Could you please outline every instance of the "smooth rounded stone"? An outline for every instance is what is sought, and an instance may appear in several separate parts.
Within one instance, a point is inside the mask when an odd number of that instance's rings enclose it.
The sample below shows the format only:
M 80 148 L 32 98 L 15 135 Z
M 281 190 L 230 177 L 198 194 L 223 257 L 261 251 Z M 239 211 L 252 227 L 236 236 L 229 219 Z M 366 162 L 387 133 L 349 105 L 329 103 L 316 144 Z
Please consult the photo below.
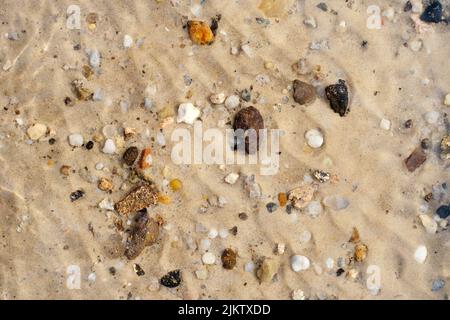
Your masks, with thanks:
M 320 148 L 323 144 L 324 142 L 324 138 L 322 133 L 317 129 L 311 129 L 306 132 L 305 137 L 309 146 L 314 149 Z
M 438 226 L 437 222 L 427 215 L 423 214 L 421 215 L 419 215 L 421 222 L 425 229 L 427 233 L 431 234 L 435 234 L 437 232 Z
M 317 24 L 316 19 L 312 16 L 308 16 L 304 19 L 303 23 L 307 26 L 311 27 L 312 28 L 317 28 Z
M 68 136 L 69 144 L 74 147 L 81 147 L 83 145 L 84 141 L 83 136 L 80 134 L 72 134 Z
M 255 154 L 259 150 L 261 130 L 265 129 L 264 128 L 264 120 L 259 110 L 252 106 L 250 106 L 240 110 L 234 117 L 233 130 L 238 131 L 238 133 L 243 130 L 243 134 L 237 134 L 235 141 L 235 148 L 241 149 L 242 144 L 245 148 L 245 152 L 248 154 Z M 249 133 L 253 133 L 253 137 L 249 137 Z
M 202 258 L 202 262 L 207 265 L 211 265 L 215 263 L 216 259 L 215 255 L 209 252 L 207 252 L 203 254 Z
M 415 52 L 417 52 L 421 50 L 423 43 L 421 40 L 414 40 L 409 43 L 409 45 L 410 49 Z
M 269 213 L 273 213 L 274 212 L 278 209 L 278 205 L 276 203 L 272 202 L 271 202 L 267 204 L 266 207 L 266 208 Z
M 448 93 L 445 97 L 444 101 L 444 105 L 449 106 L 450 106 L 450 93 Z
M 219 234 L 217 229 L 213 228 L 209 230 L 208 236 L 211 240 L 212 239 L 216 238 L 218 235 Z
M 271 281 L 277 272 L 279 267 L 279 263 L 276 260 L 268 258 L 265 258 L 261 265 L 257 271 L 257 276 L 261 283 L 267 282 L 266 283 Z
M 344 210 L 348 207 L 350 203 L 347 198 L 344 197 L 339 195 L 334 195 L 336 196 L 328 196 L 323 199 L 323 203 L 325 206 L 330 208 L 336 211 Z
M 252 261 L 248 262 L 244 265 L 244 271 L 247 272 L 251 273 L 254 272 L 254 271 L 256 267 L 255 263 Z
M 209 249 L 211 245 L 211 241 L 207 238 L 205 238 L 200 240 L 199 248 L 203 251 L 205 251 L 209 250 Z
M 201 113 L 199 109 L 195 107 L 192 103 L 183 103 L 179 105 L 177 119 L 177 123 L 179 123 L 184 122 L 184 123 L 192 125 L 195 121 L 199 117 Z
M 298 272 L 303 271 L 309 269 L 310 265 L 310 261 L 307 257 L 300 255 L 295 255 L 291 257 L 291 267 L 293 271 Z
M 431 111 L 429 112 L 428 112 L 424 115 L 425 121 L 429 124 L 436 124 L 440 116 L 440 113 L 436 111 Z
M 380 128 L 384 130 L 390 130 L 391 125 L 391 121 L 390 121 L 386 119 L 382 119 L 380 122 Z
M 220 229 L 219 233 L 219 237 L 223 239 L 227 238 L 229 234 L 229 233 L 228 229 L 224 228 Z
M 231 95 L 227 97 L 225 101 L 225 107 L 228 109 L 233 109 L 237 108 L 240 104 L 240 100 L 239 96 L 235 95 Z
M 97 68 L 100 66 L 101 60 L 100 54 L 98 50 L 91 50 L 89 54 L 89 63 L 92 68 Z
M 37 123 L 28 128 L 27 130 L 27 134 L 31 140 L 37 140 L 45 135 L 47 131 L 47 126 L 43 124 Z
M 305 213 L 311 217 L 314 218 L 318 217 L 322 212 L 323 210 L 323 208 L 320 202 L 321 201 L 311 201 L 307 206 L 305 210 Z
M 424 245 L 420 245 L 416 250 L 414 254 L 414 258 L 418 263 L 423 264 L 425 261 L 427 257 L 427 249 Z
M 224 102 L 226 97 L 224 93 L 219 93 L 215 94 L 212 94 L 210 97 L 210 99 L 211 103 L 216 105 L 223 104 Z
M 305 105 L 310 104 L 314 102 L 316 98 L 316 93 L 315 88 L 311 85 L 305 82 L 298 80 L 294 80 L 293 85 L 293 100 L 301 105 Z
M 133 44 L 133 38 L 129 35 L 125 35 L 123 39 L 123 45 L 125 49 L 130 48 Z
M 100 162 L 95 165 L 95 169 L 99 171 L 103 170 L 104 166 L 104 164 Z
M 225 178 L 225 182 L 229 184 L 231 184 L 231 185 L 236 183 L 239 177 L 239 174 L 237 173 L 232 173 L 228 174 Z
M 312 233 L 310 231 L 306 230 L 305 230 L 300 234 L 299 239 L 301 243 L 307 243 L 311 240 L 312 236 Z
M 330 270 L 334 268 L 334 260 L 331 258 L 327 258 L 327 260 L 325 262 L 327 268 L 330 269 Z
M 229 270 L 233 269 L 236 265 L 236 261 L 237 255 L 235 251 L 229 248 L 228 248 L 224 250 L 221 256 L 222 265 L 225 269 Z
M 134 164 L 139 155 L 139 150 L 137 147 L 133 146 L 132 146 L 128 148 L 127 148 L 122 157 L 123 160 L 126 165 L 131 166 Z
M 104 146 L 102 150 L 103 153 L 108 154 L 114 154 L 116 151 L 116 146 L 113 140 L 111 139 L 107 139 L 104 144 Z
M 449 217 L 450 215 L 450 206 L 448 205 L 442 205 L 436 210 L 436 214 L 442 219 L 445 219 Z

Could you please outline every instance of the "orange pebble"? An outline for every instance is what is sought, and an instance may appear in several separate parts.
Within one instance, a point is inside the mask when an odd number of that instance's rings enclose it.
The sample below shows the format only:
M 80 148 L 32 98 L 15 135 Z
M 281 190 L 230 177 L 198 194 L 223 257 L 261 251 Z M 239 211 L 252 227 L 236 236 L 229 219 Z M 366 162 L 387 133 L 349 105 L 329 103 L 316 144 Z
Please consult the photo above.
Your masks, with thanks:
M 195 21 L 191 20 L 193 21 L 188 21 L 188 27 L 190 39 L 196 44 L 198 44 L 203 45 L 212 43 L 214 40 L 214 35 L 209 25 L 202 21 Z
M 142 150 L 141 155 L 139 162 L 139 168 L 141 169 L 145 169 L 151 166 L 152 162 L 151 150 L 150 148 L 146 148 Z
M 158 202 L 162 204 L 166 204 L 166 205 L 171 203 L 171 200 L 169 196 L 163 194 L 159 194 L 158 197 Z
M 280 207 L 284 207 L 286 205 L 287 201 L 287 197 L 286 193 L 279 193 L 278 195 L 278 199 Z

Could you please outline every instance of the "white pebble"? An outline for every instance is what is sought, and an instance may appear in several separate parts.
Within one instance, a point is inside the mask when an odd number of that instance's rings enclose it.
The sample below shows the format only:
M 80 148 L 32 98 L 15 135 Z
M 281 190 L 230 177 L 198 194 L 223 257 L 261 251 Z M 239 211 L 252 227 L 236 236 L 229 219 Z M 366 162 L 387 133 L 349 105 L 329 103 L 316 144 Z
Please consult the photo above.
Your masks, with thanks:
M 427 249 L 424 245 L 420 245 L 416 250 L 414 254 L 414 258 L 418 263 L 423 264 L 425 261 L 427 257 Z
M 312 148 L 319 148 L 323 145 L 324 141 L 324 138 L 321 132 L 317 129 L 311 129 L 306 132 L 305 137 L 307 141 L 307 144 Z
M 200 243 L 199 248 L 203 251 L 208 251 L 210 247 L 211 243 L 211 241 L 207 238 L 205 238 L 200 241 Z
M 165 146 L 166 144 L 166 142 L 165 137 L 163 133 L 159 131 L 156 136 L 156 142 L 157 142 L 159 146 Z
M 214 228 L 213 228 L 209 230 L 208 236 L 211 240 L 212 239 L 216 238 L 218 235 L 218 230 Z
M 101 60 L 99 51 L 97 50 L 91 50 L 89 56 L 89 63 L 92 68 L 98 68 L 100 65 Z
M 102 150 L 103 153 L 108 154 L 114 154 L 116 151 L 116 147 L 114 141 L 111 139 L 107 139 L 105 142 L 104 146 Z
M 216 105 L 225 103 L 224 102 L 226 97 L 224 93 L 218 93 L 216 94 L 212 94 L 210 97 L 211 104 L 212 103 Z
M 96 274 L 94 273 L 90 273 L 88 276 L 88 281 L 93 282 L 97 281 L 96 280 Z
M 311 240 L 312 236 L 311 232 L 307 230 L 304 230 L 300 235 L 299 239 L 301 243 L 307 243 Z
M 104 166 L 104 164 L 99 162 L 99 164 L 98 162 L 95 166 L 95 169 L 101 171 L 99 170 L 103 170 Z
M 80 134 L 72 134 L 68 136 L 69 142 L 69 144 L 74 147 L 81 147 L 83 145 L 84 141 L 83 136 Z
M 244 267 L 245 272 L 249 272 L 250 273 L 254 272 L 255 268 L 255 263 L 252 261 L 248 262 L 247 262 Z
M 305 209 L 305 213 L 311 217 L 314 218 L 318 217 L 322 212 L 323 210 L 322 206 L 320 202 L 321 201 L 311 201 L 307 206 Z
M 277 246 L 277 253 L 280 255 L 284 254 L 286 246 L 284 243 L 278 243 Z
M 227 184 L 232 184 L 236 183 L 237 179 L 238 181 L 239 175 L 240 174 L 235 173 L 232 173 L 228 174 L 225 178 L 225 182 L 229 183 Z
M 449 106 L 450 106 L 450 93 L 448 93 L 445 97 L 444 101 L 444 105 Z
M 331 270 L 332 268 L 333 270 L 334 264 L 334 260 L 331 258 L 327 258 L 326 262 L 325 263 L 327 268 Z
M 412 51 L 417 52 L 421 50 L 422 46 L 422 41 L 420 40 L 414 40 L 410 42 L 409 47 L 410 47 Z
M 114 202 L 113 204 L 112 200 L 106 198 L 102 200 L 98 205 L 99 208 L 112 211 L 114 210 Z
M 179 123 L 183 122 L 187 124 L 191 124 L 191 126 L 200 115 L 201 111 L 197 108 L 191 103 L 183 103 L 179 105 L 178 111 L 177 122 Z
M 437 222 L 427 215 L 423 214 L 421 215 L 419 215 L 420 221 L 421 219 L 422 224 L 427 232 L 427 233 L 431 234 L 435 234 L 437 232 L 438 226 Z
M 292 300 L 305 300 L 306 298 L 306 297 L 303 291 L 299 289 L 293 291 L 291 297 L 292 295 Z
M 225 101 L 225 107 L 229 109 L 233 109 L 237 108 L 240 104 L 240 100 L 238 96 L 236 95 L 231 95 L 227 97 Z
M 380 123 L 380 128 L 384 130 L 390 130 L 391 124 L 391 122 L 390 121 L 386 119 L 382 119 Z
M 129 35 L 125 35 L 123 40 L 123 44 L 124 48 L 130 48 L 133 44 L 133 38 Z
M 291 257 L 291 266 L 293 270 L 293 271 L 297 272 L 301 271 L 306 270 L 310 267 L 310 261 L 307 257 L 300 255 L 295 255 Z
M 195 271 L 195 272 L 197 279 L 202 280 L 206 280 L 208 277 L 208 271 L 204 268 L 200 269 Z
M 253 51 L 249 44 L 248 43 L 246 44 L 241 45 L 241 49 L 247 56 L 251 58 L 252 56 L 253 58 Z
M 435 111 L 429 111 L 431 112 L 427 112 L 424 117 L 426 122 L 429 124 L 434 124 L 438 121 L 440 114 L 439 112 Z
M 308 17 L 304 19 L 303 23 L 307 26 L 314 28 L 318 27 L 317 26 L 316 19 L 314 18 L 315 17 L 309 16 Z
M 37 123 L 28 128 L 27 133 L 31 140 L 37 140 L 46 134 L 47 130 L 47 126 L 43 124 Z
M 216 259 L 215 255 L 209 252 L 206 252 L 202 257 L 202 262 L 207 265 L 211 265 L 215 263 Z

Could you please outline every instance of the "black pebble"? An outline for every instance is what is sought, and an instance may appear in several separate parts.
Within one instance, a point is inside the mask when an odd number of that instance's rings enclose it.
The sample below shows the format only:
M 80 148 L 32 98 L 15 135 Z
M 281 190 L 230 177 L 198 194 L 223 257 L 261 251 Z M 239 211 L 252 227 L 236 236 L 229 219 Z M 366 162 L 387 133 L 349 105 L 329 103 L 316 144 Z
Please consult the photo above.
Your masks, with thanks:
M 422 149 L 427 150 L 431 148 L 432 144 L 430 139 L 426 138 L 425 138 L 421 141 L 421 145 Z
M 139 154 L 139 150 L 137 147 L 133 146 L 131 147 L 130 147 L 124 152 L 123 157 L 122 156 L 124 162 L 129 166 L 132 166 L 136 160 Z
M 86 148 L 87 150 L 91 150 L 93 148 L 94 144 L 94 142 L 93 141 L 89 141 L 88 143 L 87 141 Z
M 318 4 L 317 7 L 318 8 L 325 12 L 328 11 L 328 7 L 326 3 L 322 2 Z
M 450 216 L 450 206 L 446 205 L 441 205 L 436 211 L 437 215 L 442 219 L 445 219 Z
M 50 138 L 49 140 L 49 144 L 51 145 L 55 144 L 56 140 L 54 138 Z
M 344 272 L 345 274 L 345 270 L 341 268 L 337 270 L 336 273 L 337 277 L 341 276 Z
M 405 5 L 403 10 L 405 11 L 403 12 L 407 12 L 411 10 L 412 9 L 412 5 L 411 1 L 407 1 Z
M 278 205 L 276 203 L 270 202 L 272 203 L 268 203 L 266 206 L 267 209 L 269 213 L 272 213 L 278 209 Z
M 77 190 L 77 191 L 71 193 L 70 196 L 71 201 L 73 202 L 81 198 L 85 195 L 85 192 L 81 190 Z
M 243 89 L 245 90 L 242 90 L 240 95 L 242 100 L 247 101 L 245 102 L 250 102 L 251 98 L 251 91 L 247 89 Z
M 162 277 L 160 280 L 161 285 L 162 285 L 169 288 L 173 288 L 178 287 L 181 283 L 182 279 L 180 270 L 175 270 L 171 271 Z
M 425 10 L 420 17 L 421 20 L 425 22 L 433 23 L 437 23 L 441 22 L 442 18 L 442 4 L 438 1 L 434 1 L 434 2 L 427 6 Z
M 293 205 L 289 204 L 287 205 L 286 206 L 286 210 L 287 214 L 291 214 L 292 212 L 293 207 L 291 206 Z
M 343 118 L 349 111 L 348 106 L 348 90 L 345 81 L 340 79 L 337 84 L 334 84 L 327 87 L 325 89 L 326 96 L 330 103 L 331 108 Z

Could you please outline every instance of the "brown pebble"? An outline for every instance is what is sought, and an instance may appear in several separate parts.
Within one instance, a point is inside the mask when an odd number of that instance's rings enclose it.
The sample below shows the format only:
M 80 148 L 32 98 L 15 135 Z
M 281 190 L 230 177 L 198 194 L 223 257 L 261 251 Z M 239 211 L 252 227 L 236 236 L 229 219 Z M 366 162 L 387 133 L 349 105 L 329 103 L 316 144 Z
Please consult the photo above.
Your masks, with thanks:
M 131 231 L 127 240 L 125 251 L 125 256 L 130 260 L 134 259 L 140 255 L 146 246 L 149 246 L 156 242 L 159 235 L 159 225 L 157 221 L 149 217 L 147 211 L 142 211 L 138 213 L 136 218 L 136 222 Z
M 61 165 L 60 172 L 61 174 L 67 176 L 71 173 L 70 172 L 71 167 L 67 165 L 63 165 L 62 167 Z
M 259 130 L 264 129 L 264 121 L 259 111 L 255 107 L 251 106 L 240 110 L 235 116 L 233 128 L 235 131 L 240 129 L 244 131 L 244 135 L 237 134 L 236 140 L 236 144 L 235 148 L 239 149 L 241 145 L 245 142 L 245 152 L 248 154 L 254 154 L 259 149 L 260 139 Z M 256 143 L 253 143 L 254 139 L 250 139 L 251 131 L 255 135 Z
M 422 149 L 418 148 L 417 147 L 405 161 L 406 166 L 408 170 L 408 171 L 413 172 L 419 167 L 426 161 L 427 157 L 425 153 Z
M 305 82 L 298 80 L 294 80 L 293 85 L 293 100 L 301 105 L 305 105 L 310 104 L 314 102 L 316 98 L 316 93 L 315 88 L 311 85 Z
M 100 178 L 100 179 L 98 183 L 98 188 L 103 191 L 111 191 L 113 189 L 113 185 L 112 181 L 106 178 Z
M 124 153 L 122 158 L 126 165 L 131 166 L 133 165 L 139 155 L 139 151 L 137 147 L 133 146 L 131 147 L 129 147 Z
M 135 188 L 127 195 L 121 200 L 114 205 L 115 210 L 120 213 L 124 215 L 128 215 L 131 213 L 139 211 L 152 205 L 156 205 L 158 202 L 158 193 L 156 189 L 152 185 L 148 184 L 144 184 Z
M 368 248 L 365 244 L 361 243 L 359 245 L 358 243 L 355 247 L 354 257 L 357 262 L 362 262 L 366 259 L 368 250 Z
M 248 219 L 248 215 L 247 214 L 243 212 L 244 213 L 239 213 L 239 215 L 238 215 L 240 219 L 244 221 Z
M 230 270 L 234 268 L 236 264 L 236 252 L 229 248 L 228 248 L 223 251 L 221 258 L 223 266 L 223 268 Z
M 276 273 L 277 273 L 279 266 L 278 262 L 274 260 L 269 258 L 265 258 L 258 270 L 256 274 L 261 283 L 268 282 L 270 282 L 273 278 Z

